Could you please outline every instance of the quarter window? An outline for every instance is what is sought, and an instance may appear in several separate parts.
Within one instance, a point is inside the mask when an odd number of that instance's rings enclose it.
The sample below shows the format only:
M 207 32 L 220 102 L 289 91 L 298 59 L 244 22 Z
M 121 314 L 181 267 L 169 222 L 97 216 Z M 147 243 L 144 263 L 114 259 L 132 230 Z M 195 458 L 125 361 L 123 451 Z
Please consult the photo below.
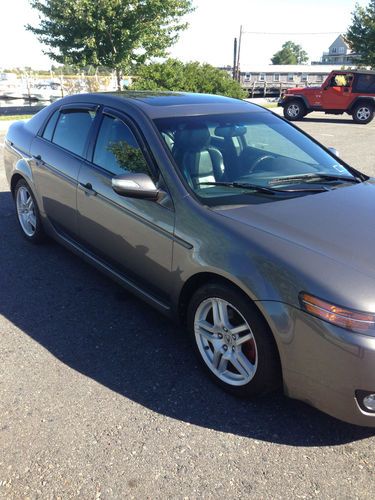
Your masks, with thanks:
M 52 142 L 80 156 L 83 156 L 85 146 L 93 120 L 95 116 L 95 112 L 87 110 L 68 110 L 60 113 L 56 127 L 52 138 Z
M 52 139 L 56 124 L 57 120 L 59 116 L 59 112 L 58 110 L 53 113 L 48 122 L 47 125 L 44 130 L 42 137 L 50 142 Z
M 115 175 L 119 175 L 129 172 L 151 174 L 146 160 L 141 150 L 137 141 L 129 127 L 119 119 L 105 115 L 102 122 L 95 148 L 93 162 L 99 166 Z

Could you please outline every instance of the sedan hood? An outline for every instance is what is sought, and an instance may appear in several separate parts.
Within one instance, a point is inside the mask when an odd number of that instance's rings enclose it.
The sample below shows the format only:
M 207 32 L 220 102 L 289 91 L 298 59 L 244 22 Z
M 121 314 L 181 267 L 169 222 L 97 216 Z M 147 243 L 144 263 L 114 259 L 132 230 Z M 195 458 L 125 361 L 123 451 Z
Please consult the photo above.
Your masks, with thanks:
M 363 183 L 337 188 L 326 192 L 287 199 L 280 199 L 266 203 L 220 208 L 216 210 L 220 214 L 242 224 L 269 234 L 327 257 L 366 274 L 375 277 L 375 181 L 368 181 Z

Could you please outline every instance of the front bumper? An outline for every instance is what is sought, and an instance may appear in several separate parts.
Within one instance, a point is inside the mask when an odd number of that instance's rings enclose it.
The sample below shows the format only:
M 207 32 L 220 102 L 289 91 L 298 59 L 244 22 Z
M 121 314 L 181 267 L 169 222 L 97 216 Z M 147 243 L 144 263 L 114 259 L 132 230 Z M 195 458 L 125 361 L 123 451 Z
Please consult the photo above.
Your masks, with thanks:
M 320 320 L 300 310 L 281 303 L 263 301 L 258 304 L 268 320 L 278 345 L 282 367 L 285 392 L 290 397 L 301 400 L 341 420 L 357 425 L 375 427 L 375 412 L 364 411 L 357 402 L 356 391 L 364 391 L 375 393 L 375 337 L 353 333 Z

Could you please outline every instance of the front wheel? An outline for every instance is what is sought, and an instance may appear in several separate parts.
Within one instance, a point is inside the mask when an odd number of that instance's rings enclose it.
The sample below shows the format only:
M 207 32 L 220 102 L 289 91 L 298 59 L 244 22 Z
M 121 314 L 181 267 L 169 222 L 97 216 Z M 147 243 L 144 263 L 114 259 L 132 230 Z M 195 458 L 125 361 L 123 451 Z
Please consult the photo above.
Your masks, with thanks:
M 352 113 L 353 119 L 355 123 L 364 124 L 371 122 L 374 116 L 374 108 L 372 104 L 368 103 L 358 103 L 354 108 Z
M 214 283 L 200 288 L 194 295 L 190 303 L 188 311 L 188 329 L 192 338 L 195 350 L 204 369 L 222 388 L 238 396 L 253 396 L 268 392 L 276 388 L 280 383 L 280 371 L 278 353 L 272 334 L 267 324 L 255 305 L 238 291 L 228 286 Z
M 301 120 L 307 113 L 306 111 L 307 111 L 305 106 L 301 100 L 292 100 L 285 103 L 283 112 L 285 118 L 291 121 Z

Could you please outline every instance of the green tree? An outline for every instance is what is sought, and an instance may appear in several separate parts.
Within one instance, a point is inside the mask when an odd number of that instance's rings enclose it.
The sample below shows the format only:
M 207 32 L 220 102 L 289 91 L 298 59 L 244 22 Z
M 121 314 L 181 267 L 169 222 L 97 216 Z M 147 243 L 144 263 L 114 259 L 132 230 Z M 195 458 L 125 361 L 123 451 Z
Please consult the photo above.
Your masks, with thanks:
M 157 90 L 180 91 L 219 94 L 236 98 L 241 98 L 245 97 L 245 93 L 238 82 L 233 80 L 225 71 L 216 68 L 208 64 L 201 64 L 197 62 L 184 63 L 175 59 L 169 59 L 162 63 L 154 63 L 142 66 L 137 71 L 135 80 L 131 88 L 135 90 Z
M 350 48 L 361 56 L 360 62 L 367 66 L 375 67 L 375 0 L 371 0 L 367 6 L 368 7 L 361 7 L 360 5 L 356 4 L 354 12 L 352 14 L 352 23 L 345 36 Z
M 281 50 L 275 53 L 271 59 L 272 64 L 305 64 L 308 60 L 308 54 L 300 45 L 296 44 L 291 41 L 286 41 L 282 46 Z
M 27 29 L 35 34 L 39 40 L 50 49 L 43 52 L 58 63 L 82 66 L 106 66 L 116 70 L 118 88 L 124 71 L 130 71 L 135 64 L 146 62 L 150 57 L 161 57 L 166 55 L 166 49 L 176 42 L 181 31 L 187 28 L 187 24 L 180 18 L 194 9 L 191 0 L 30 0 L 31 6 L 39 12 L 40 21 L 38 26 L 26 25 Z

